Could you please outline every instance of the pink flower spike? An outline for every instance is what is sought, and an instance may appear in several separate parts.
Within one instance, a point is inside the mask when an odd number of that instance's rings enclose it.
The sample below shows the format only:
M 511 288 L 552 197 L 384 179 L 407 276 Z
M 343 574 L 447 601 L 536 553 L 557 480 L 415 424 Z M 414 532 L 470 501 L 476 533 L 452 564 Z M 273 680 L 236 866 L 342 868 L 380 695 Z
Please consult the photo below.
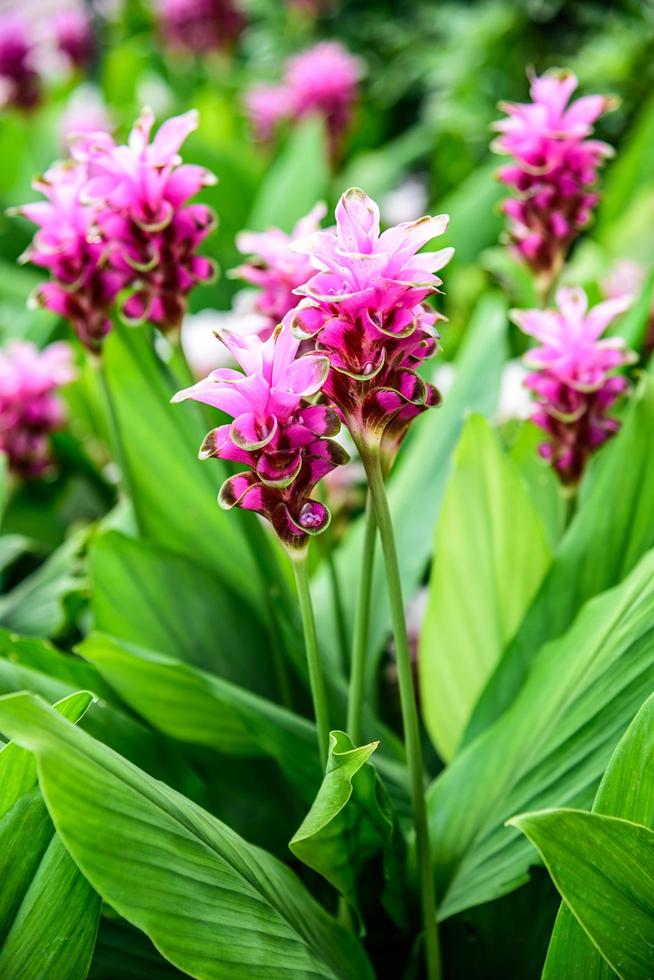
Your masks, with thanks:
M 159 0 L 158 5 L 160 29 L 165 41 L 172 50 L 201 54 L 206 54 L 215 51 L 227 50 L 232 47 L 246 25 L 246 18 L 241 5 L 233 0 Z
M 320 202 L 308 214 L 298 221 L 290 235 L 275 227 L 263 232 L 242 231 L 237 237 L 236 241 L 239 251 L 250 256 L 248 260 L 232 272 L 232 276 L 237 276 L 258 289 L 255 309 L 268 319 L 262 331 L 262 337 L 268 336 L 297 302 L 294 290 L 303 285 L 312 276 L 314 269 L 310 258 L 294 249 L 293 245 L 317 231 L 326 212 L 326 206 Z
M 309 498 L 315 484 L 335 467 L 347 461 L 347 453 L 325 436 L 337 434 L 340 423 L 334 412 L 326 406 L 310 404 L 307 400 L 319 392 L 328 376 L 329 360 L 315 351 L 298 357 L 299 342 L 287 327 L 280 327 L 264 342 L 257 335 L 244 336 L 226 332 L 220 337 L 244 372 L 227 368 L 214 370 L 206 379 L 177 393 L 171 401 L 177 402 L 190 398 L 218 408 L 233 418 L 231 425 L 221 426 L 209 433 L 200 450 L 201 458 L 215 457 L 245 464 L 250 470 L 228 479 L 221 490 L 219 500 L 227 508 L 237 506 L 260 513 L 270 521 L 286 547 L 293 549 L 305 547 L 309 535 L 323 531 L 329 521 L 329 511 L 320 503 Z
M 495 151 L 513 157 L 514 164 L 499 170 L 498 178 L 512 188 L 517 198 L 505 202 L 504 210 L 509 220 L 509 237 L 515 253 L 533 269 L 538 278 L 543 292 L 547 291 L 557 275 L 572 241 L 590 219 L 598 197 L 593 191 L 600 165 L 614 152 L 609 145 L 590 138 L 596 120 L 615 105 L 613 100 L 600 96 L 587 96 L 568 104 L 578 81 L 572 73 L 549 73 L 531 78 L 531 103 L 501 105 L 507 116 L 493 126 L 499 134 L 492 147 Z
M 296 251 L 309 256 L 316 271 L 308 281 L 294 291 L 305 298 L 284 319 L 299 338 L 315 338 L 316 350 L 329 356 L 330 370 L 323 392 L 335 403 L 356 442 L 381 446 L 388 467 L 412 419 L 441 400 L 438 392 L 415 373 L 418 365 L 438 351 L 438 335 L 434 325 L 443 317 L 424 303 L 443 283 L 436 273 L 452 258 L 452 249 L 417 254 L 419 249 L 446 230 L 449 219 L 444 215 L 403 223 L 381 233 L 378 206 L 361 190 L 353 187 L 343 195 L 336 209 L 336 228 L 313 233 L 293 246 Z
M 57 389 L 73 380 L 76 373 L 73 365 L 71 348 L 63 342 L 54 343 L 40 351 L 28 341 L 11 341 L 0 353 L 0 451 L 6 454 L 10 470 L 20 478 L 38 478 L 52 467 L 52 458 L 49 440 L 50 433 L 60 428 L 65 420 L 64 407 L 56 396 Z
M 586 294 L 579 288 L 561 287 L 556 296 L 558 309 L 512 311 L 511 318 L 525 332 L 541 344 L 525 355 L 525 364 L 534 371 L 526 377 L 525 384 L 537 398 L 532 420 L 549 435 L 549 441 L 540 447 L 541 455 L 553 464 L 564 484 L 577 484 L 592 453 L 618 430 L 619 422 L 607 414 L 615 401 L 627 388 L 626 380 L 614 372 L 635 360 L 635 356 L 619 337 L 601 338 L 604 332 L 613 320 L 631 305 L 632 297 L 625 296 L 605 301 L 589 310 Z
M 58 49 L 65 56 L 73 70 L 83 70 L 89 67 L 95 54 L 96 42 L 91 23 L 84 7 L 80 5 L 59 11 L 54 16 L 49 26 L 53 32 Z
M 26 22 L 17 14 L 10 12 L 0 15 L 0 105 L 11 105 L 23 110 L 32 110 L 41 103 L 42 93 L 41 81 L 34 63 L 35 46 Z

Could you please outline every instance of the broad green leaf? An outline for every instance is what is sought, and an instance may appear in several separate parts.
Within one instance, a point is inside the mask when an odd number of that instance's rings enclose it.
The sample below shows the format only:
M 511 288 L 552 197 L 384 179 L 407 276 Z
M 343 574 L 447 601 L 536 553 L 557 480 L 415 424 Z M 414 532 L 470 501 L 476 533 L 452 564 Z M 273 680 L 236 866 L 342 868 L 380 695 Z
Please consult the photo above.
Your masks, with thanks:
M 581 486 L 577 512 L 558 548 L 553 562 L 513 641 L 509 644 L 478 702 L 464 737 L 464 745 L 499 718 L 516 697 L 536 654 L 545 643 L 561 635 L 570 625 L 584 602 L 623 580 L 647 550 L 654 545 L 654 524 L 651 513 L 651 500 L 654 495 L 654 457 L 649 444 L 654 425 L 654 380 L 646 378 L 628 406 L 620 433 L 596 455 Z
M 633 350 L 640 351 L 647 338 L 651 326 L 654 285 L 654 270 L 652 270 L 646 278 L 639 295 L 632 307 L 619 319 L 610 333 L 622 337 L 625 341 L 627 346 Z
M 468 411 L 491 413 L 495 403 L 502 365 L 506 355 L 506 302 L 498 295 L 489 295 L 483 299 L 476 310 L 465 346 L 457 359 L 455 380 L 442 408 L 431 410 L 416 421 L 409 441 L 402 451 L 389 480 L 389 498 L 398 546 L 400 567 L 405 599 L 409 600 L 419 586 L 430 558 L 433 544 L 433 530 L 439 510 L 449 470 L 451 458 Z M 361 554 L 364 532 L 363 520 L 359 520 L 350 527 L 342 545 L 334 553 L 341 586 L 345 616 L 350 632 L 353 624 L 361 565 Z M 374 688 L 379 653 L 390 630 L 390 616 L 382 558 L 377 548 L 372 591 L 372 608 L 367 676 L 370 691 Z M 329 577 L 325 568 L 321 568 L 312 583 L 319 637 L 323 654 L 336 670 L 339 663 L 338 639 L 333 618 Z
M 84 582 L 81 572 L 81 553 L 86 543 L 88 532 L 82 531 L 73 535 L 33 572 L 25 578 L 9 592 L 0 597 L 0 624 L 15 631 L 44 636 L 55 636 L 66 623 L 65 600 L 71 594 L 82 590 Z
M 533 853 L 516 832 L 504 826 L 505 821 L 517 813 L 549 805 L 589 805 L 614 748 L 649 691 L 654 663 L 654 551 L 649 552 L 621 585 L 587 602 L 569 632 L 540 650 L 522 690 L 498 722 L 459 753 L 447 770 L 437 778 L 428 791 L 428 811 L 442 918 L 505 894 L 524 881 Z
M 593 812 L 622 818 L 654 829 L 654 696 L 650 696 L 641 708 L 614 752 L 596 795 Z M 559 911 L 550 944 L 543 974 L 543 980 L 568 980 L 571 976 L 577 980 L 610 980 L 615 974 L 575 919 L 564 901 Z
M 622 144 L 603 181 L 604 187 L 594 231 L 595 237 L 609 244 L 613 231 L 623 216 L 634 195 L 640 191 L 644 185 L 650 183 L 654 165 L 654 97 L 650 97 L 643 105 L 630 132 Z
M 305 798 L 312 799 L 320 777 L 315 731 L 308 721 L 277 705 L 229 682 L 194 668 L 183 662 L 100 633 L 93 633 L 77 647 L 79 653 L 96 667 L 102 676 L 126 703 L 160 731 L 182 742 L 212 748 L 226 754 L 245 758 L 267 756 L 275 759 L 289 780 Z
M 127 469 L 126 482 L 134 494 L 134 506 L 142 533 L 158 544 L 184 554 L 212 569 L 250 603 L 258 601 L 257 576 L 237 518 L 221 510 L 216 501 L 217 492 L 227 473 L 220 462 L 203 463 L 196 456 L 207 427 L 195 406 L 190 404 L 170 405 L 177 384 L 166 375 L 152 348 L 152 339 L 146 328 L 132 329 L 118 323 L 106 342 L 103 353 L 108 385 L 114 406 L 122 451 L 119 455 Z
M 419 676 L 424 722 L 435 746 L 445 761 L 452 758 L 477 698 L 507 644 L 511 640 L 550 563 L 551 553 L 544 526 L 518 469 L 487 422 L 475 414 L 468 419 L 454 457 L 454 467 L 446 489 L 437 527 L 427 606 L 419 646 Z
M 37 786 L 37 765 L 32 753 L 10 741 L 0 752 L 0 875 L 3 883 L 0 892 L 0 976 L 11 978 L 47 977 L 56 980 L 83 980 L 86 976 L 96 935 L 99 913 L 99 899 L 73 862 L 54 829 Z M 59 714 L 74 723 L 85 713 L 92 696 L 82 691 L 54 705 Z
M 40 699 L 27 694 L 0 697 L 0 727 L 37 756 L 39 785 L 59 835 L 85 876 L 106 902 L 122 916 L 145 932 L 168 960 L 192 976 L 213 980 L 245 980 L 255 974 L 261 978 L 365 980 L 373 975 L 359 943 L 323 911 L 288 868 L 258 848 L 252 846 L 204 810 L 62 719 Z
M 497 241 L 504 223 L 504 217 L 496 206 L 501 199 L 506 196 L 506 190 L 496 178 L 498 162 L 495 158 L 478 168 L 439 203 L 439 211 L 450 216 L 450 224 L 446 235 L 434 241 L 433 247 L 440 248 L 445 244 L 455 246 L 456 263 L 473 263 L 478 261 L 479 254 Z
M 569 809 L 554 809 L 520 815 L 510 821 L 511 825 L 521 830 L 538 849 L 555 884 L 575 916 L 621 980 L 647 980 L 654 975 L 654 833 L 644 826 L 618 818 Z
M 555 550 L 564 530 L 566 515 L 566 500 L 559 480 L 552 468 L 538 453 L 538 446 L 543 440 L 543 432 L 530 422 L 524 422 L 520 426 L 510 449 L 510 456 L 519 468 L 521 474 L 529 489 L 529 495 L 543 523 L 551 549 Z
M 87 980 L 155 980 L 180 980 L 188 975 L 180 972 L 159 954 L 145 934 L 133 927 L 123 919 L 103 915 L 100 922 L 92 961 Z
M 394 831 L 393 816 L 384 788 L 369 760 L 378 742 L 355 748 L 346 733 L 335 731 L 330 733 L 330 747 L 325 776 L 309 811 L 288 846 L 298 858 L 326 878 L 355 908 L 359 907 L 358 887 L 361 873 L 370 859 L 390 846 Z
M 324 123 L 320 117 L 313 116 L 298 123 L 290 135 L 282 152 L 269 169 L 256 198 L 247 227 L 256 230 L 264 230 L 270 227 L 277 227 L 290 232 L 297 221 L 311 210 L 316 203 L 325 197 L 329 182 L 329 167 Z
M 269 642 L 259 622 L 247 605 L 209 570 L 185 557 L 160 548 L 150 542 L 130 538 L 115 531 L 95 537 L 90 548 L 89 573 L 91 584 L 91 608 L 97 629 L 133 643 L 174 656 L 260 693 L 270 693 L 273 689 Z

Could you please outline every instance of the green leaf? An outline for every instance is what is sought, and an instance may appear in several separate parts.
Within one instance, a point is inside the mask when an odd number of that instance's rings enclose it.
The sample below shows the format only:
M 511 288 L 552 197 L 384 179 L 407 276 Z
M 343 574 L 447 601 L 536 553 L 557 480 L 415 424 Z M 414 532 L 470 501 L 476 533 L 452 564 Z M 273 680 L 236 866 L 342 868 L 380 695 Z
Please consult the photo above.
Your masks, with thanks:
M 654 694 L 643 705 L 615 750 L 599 787 L 593 807 L 593 812 L 627 819 L 654 829 L 654 768 L 651 763 L 654 756 Z M 577 980 L 609 980 L 615 975 L 574 917 L 564 901 L 559 911 L 550 944 L 543 974 L 543 980 L 568 980 L 571 976 Z
M 145 932 L 167 959 L 190 975 L 212 980 L 245 980 L 255 973 L 260 977 L 360 980 L 373 977 L 370 967 L 358 942 L 323 911 L 288 868 L 263 851 L 250 845 L 210 814 L 65 721 L 37 697 L 26 694 L 0 698 L 0 726 L 37 756 L 40 787 L 57 830 L 81 870 L 107 903 L 130 922 Z
M 389 499 L 398 546 L 400 567 L 405 597 L 407 602 L 420 585 L 430 558 L 433 544 L 433 530 L 442 500 L 452 455 L 468 411 L 491 412 L 496 400 L 500 375 L 506 352 L 506 302 L 501 296 L 493 294 L 481 301 L 475 313 L 464 349 L 457 359 L 455 381 L 442 407 L 428 412 L 416 421 L 409 441 L 402 451 L 389 481 Z M 361 518 L 350 527 L 342 545 L 336 549 L 335 557 L 348 629 L 352 631 L 361 565 L 364 523 Z M 390 613 L 381 553 L 377 548 L 373 582 L 367 674 L 369 690 L 373 690 L 381 648 L 390 631 Z M 326 569 L 322 567 L 311 582 L 322 654 L 336 670 L 340 662 L 338 640 L 334 622 L 329 577 Z
M 553 562 L 513 641 L 509 644 L 475 708 L 464 737 L 464 745 L 494 722 L 515 699 L 537 652 L 547 642 L 561 635 L 570 625 L 584 602 L 623 580 L 647 550 L 654 545 L 654 522 L 651 518 L 651 500 L 654 495 L 654 455 L 648 446 L 654 426 L 654 379 L 645 379 L 629 404 L 620 433 L 595 457 L 581 486 L 577 512 L 558 549 Z
M 114 531 L 95 537 L 90 550 L 91 607 L 96 628 L 130 642 L 179 658 L 260 693 L 269 693 L 274 689 L 268 640 L 257 618 L 252 615 L 251 609 L 212 572 L 187 558 L 162 549 L 147 541 L 137 540 Z
M 278 227 L 289 233 L 297 221 L 311 210 L 315 204 L 326 196 L 329 183 L 329 169 L 324 122 L 319 116 L 312 116 L 296 125 L 279 157 L 271 166 L 262 184 L 246 227 L 256 230 L 264 230 L 270 227 Z
M 374 767 L 368 761 L 379 744 L 375 742 L 356 748 L 345 733 L 333 730 L 330 734 L 330 746 L 325 776 L 311 808 L 289 844 L 291 851 L 303 862 L 326 878 L 355 908 L 359 907 L 358 885 L 362 871 L 371 858 L 389 845 L 394 833 L 394 821 L 386 793 Z
M 538 447 L 543 440 L 543 432 L 530 422 L 523 422 L 519 427 L 510 448 L 510 453 L 529 489 L 529 495 L 543 523 L 551 549 L 555 550 L 564 530 L 566 517 L 566 500 L 561 488 L 560 482 L 553 469 L 539 454 Z
M 155 980 L 180 980 L 188 975 L 180 972 L 159 954 L 146 935 L 133 927 L 123 919 L 103 916 L 100 922 L 93 958 L 87 980 Z
M 0 597 L 0 623 L 7 628 L 20 632 L 50 637 L 56 635 L 66 623 L 65 601 L 72 593 L 78 593 L 83 589 L 85 581 L 81 573 L 81 553 L 86 544 L 88 532 L 84 530 L 74 534 L 32 573 L 25 578 L 8 593 Z
M 447 770 L 437 778 L 428 791 L 428 811 L 442 918 L 505 894 L 523 881 L 533 856 L 526 842 L 503 824 L 516 813 L 549 805 L 588 805 L 614 748 L 645 697 L 650 693 L 654 658 L 654 551 L 650 551 L 622 584 L 588 602 L 567 634 L 540 650 L 522 690 L 498 722 L 459 753 Z
M 654 98 L 650 97 L 643 105 L 626 139 L 622 142 L 619 153 L 607 172 L 603 182 L 604 188 L 600 203 L 594 234 L 600 240 L 610 244 L 611 235 L 616 226 L 622 219 L 626 210 L 636 194 L 647 184 L 651 183 L 651 177 L 654 166 Z
M 206 565 L 250 603 L 258 602 L 257 576 L 237 518 L 221 510 L 217 503 L 217 492 L 227 473 L 221 462 L 203 463 L 196 457 L 207 427 L 195 404 L 170 405 L 170 399 L 177 386 L 172 378 L 167 378 L 152 349 L 151 338 L 146 329 L 130 329 L 119 323 L 107 339 L 103 352 L 108 384 L 114 404 L 127 474 L 127 481 L 135 496 L 134 505 L 142 532 L 154 542 Z
M 180 661 L 100 633 L 93 633 L 77 647 L 79 653 L 96 667 L 104 678 L 126 703 L 160 731 L 182 742 L 212 748 L 226 754 L 246 758 L 269 756 L 277 762 L 293 786 L 307 799 L 312 799 L 320 777 L 315 731 L 308 721 L 273 703 L 233 684 L 196 669 Z
M 95 939 L 99 915 L 99 898 L 79 871 L 55 832 L 37 786 L 37 766 L 33 754 L 10 741 L 0 752 L 0 875 L 3 881 L 0 896 L 0 976 L 13 978 L 46 977 L 56 980 L 82 980 L 86 977 Z M 58 713 L 74 723 L 84 714 L 92 696 L 82 691 L 54 705 Z
M 506 190 L 495 177 L 498 167 L 498 161 L 494 159 L 475 170 L 439 203 L 439 210 L 449 215 L 451 219 L 447 234 L 434 243 L 434 248 L 441 248 L 444 244 L 455 246 L 456 263 L 477 263 L 480 252 L 497 242 L 504 223 L 504 217 L 496 206 L 501 199 L 506 196 Z
M 577 919 L 618 976 L 624 980 L 647 980 L 654 975 L 654 833 L 646 827 L 622 819 L 570 809 L 555 809 L 515 816 L 510 823 L 522 831 L 539 850 L 554 882 Z
M 619 318 L 613 329 L 610 330 L 610 334 L 622 337 L 625 341 L 627 346 L 636 352 L 641 350 L 648 336 L 652 320 L 652 310 L 654 287 L 654 270 L 652 270 L 646 278 L 636 302 L 624 315 Z
M 419 676 L 424 722 L 435 746 L 444 759 L 449 760 L 455 751 L 477 697 L 523 617 L 552 559 L 543 524 L 515 463 L 503 449 L 491 426 L 480 416 L 469 417 L 455 454 L 453 471 L 448 482 L 437 527 L 426 614 L 422 626 L 419 650 Z

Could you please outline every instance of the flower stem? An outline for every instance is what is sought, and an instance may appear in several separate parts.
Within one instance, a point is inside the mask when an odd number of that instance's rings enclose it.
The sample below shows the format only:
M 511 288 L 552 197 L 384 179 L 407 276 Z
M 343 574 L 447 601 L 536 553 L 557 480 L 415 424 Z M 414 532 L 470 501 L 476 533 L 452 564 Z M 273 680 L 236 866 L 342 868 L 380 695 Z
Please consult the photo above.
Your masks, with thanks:
M 433 873 L 427 820 L 421 740 L 411 661 L 409 649 L 395 540 L 378 450 L 359 446 L 368 482 L 383 551 L 395 644 L 404 736 L 410 776 L 411 796 L 416 843 L 428 980 L 440 980 L 441 974 L 440 955 Z
M 322 672 L 309 584 L 307 554 L 306 550 L 297 556 L 293 555 L 292 559 L 299 604 L 303 627 L 310 685 L 313 702 L 321 764 L 325 768 L 328 755 L 329 731 L 329 723 L 326 694 Z
M 368 645 L 371 604 L 371 594 L 377 524 L 371 498 L 369 493 L 366 505 L 365 527 L 360 578 L 355 617 L 348 700 L 347 730 L 353 744 L 358 746 L 361 736 L 361 728 L 364 694 L 365 671 Z
M 139 511 L 138 495 L 134 489 L 134 483 L 122 437 L 119 419 L 107 374 L 104 359 L 100 358 L 99 362 L 98 371 L 107 411 L 110 447 L 113 452 L 121 474 L 123 487 L 130 500 L 136 524 L 139 529 L 143 529 L 143 523 Z

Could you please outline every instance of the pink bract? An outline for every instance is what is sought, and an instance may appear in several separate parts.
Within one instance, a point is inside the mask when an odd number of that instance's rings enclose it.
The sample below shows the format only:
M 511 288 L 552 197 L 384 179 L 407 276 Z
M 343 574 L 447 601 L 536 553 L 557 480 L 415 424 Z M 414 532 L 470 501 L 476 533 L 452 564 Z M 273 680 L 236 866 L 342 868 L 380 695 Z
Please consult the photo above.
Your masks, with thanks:
M 336 229 L 317 232 L 293 247 L 311 257 L 316 272 L 305 285 L 295 291 L 306 298 L 285 318 L 298 337 L 315 339 L 316 349 L 330 358 L 330 371 L 323 390 L 337 407 L 358 444 L 380 445 L 389 464 L 413 417 L 441 400 L 437 390 L 415 372 L 420 363 L 437 352 L 439 337 L 434 324 L 444 318 L 424 302 L 443 285 L 436 273 L 450 261 L 453 248 L 417 253 L 426 244 L 446 230 L 449 218 L 443 215 L 400 224 L 381 233 L 378 206 L 362 191 L 354 187 L 344 194 L 336 208 Z
M 267 326 L 264 335 L 269 335 L 276 326 L 297 303 L 296 289 L 306 283 L 315 271 L 310 258 L 294 249 L 292 244 L 302 240 L 319 229 L 320 223 L 326 212 L 326 206 L 321 203 L 315 206 L 310 213 L 298 221 L 290 235 L 277 228 L 262 232 L 243 231 L 237 237 L 236 243 L 240 252 L 250 256 L 246 262 L 232 273 L 259 289 L 255 306 L 257 311 L 267 318 Z
M 299 342 L 287 327 L 279 327 L 268 340 L 224 332 L 221 338 L 242 370 L 223 368 L 215 370 L 206 379 L 174 395 L 173 402 L 191 398 L 226 412 L 234 421 L 212 430 L 205 439 L 200 452 L 201 458 L 215 457 L 245 465 L 249 469 L 226 480 L 219 494 L 220 504 L 227 508 L 236 506 L 259 513 L 270 521 L 285 546 L 292 549 L 303 548 L 310 535 L 323 531 L 329 521 L 329 512 L 323 504 L 310 496 L 315 484 L 338 465 L 348 461 L 347 453 L 328 437 L 338 432 L 341 423 L 331 408 L 306 401 L 320 391 L 329 370 L 329 362 L 324 355 L 313 352 L 298 357 Z
M 94 33 L 88 15 L 82 6 L 61 10 L 55 14 L 49 26 L 53 32 L 56 44 L 59 50 L 65 57 L 73 69 L 82 70 L 88 67 L 91 63 L 95 54 L 96 44 Z
M 248 22 L 240 5 L 232 0 L 160 0 L 158 5 L 161 31 L 167 43 L 173 48 L 199 54 L 231 48 Z
M 516 196 L 504 202 L 504 210 L 509 220 L 509 237 L 516 254 L 535 270 L 545 292 L 556 277 L 569 246 L 578 233 L 588 222 L 598 199 L 595 187 L 599 166 L 614 152 L 608 144 L 591 138 L 595 121 L 613 105 L 613 100 L 597 95 L 582 97 L 571 103 L 570 99 L 577 86 L 577 79 L 572 73 L 549 73 L 531 80 L 531 104 L 504 103 L 500 106 L 508 115 L 493 126 L 500 135 L 493 144 L 494 151 L 513 157 L 513 162 L 499 170 L 499 178 L 514 190 Z
M 72 155 L 88 169 L 88 180 L 84 188 L 84 200 L 94 209 L 96 238 L 106 246 L 112 268 L 134 283 L 134 291 L 124 305 L 124 314 L 134 320 L 147 320 L 162 329 L 178 328 L 186 308 L 186 296 L 196 284 L 209 280 L 214 274 L 214 262 L 198 253 L 198 247 L 216 223 L 212 212 L 206 205 L 186 203 L 202 188 L 215 182 L 215 177 L 202 167 L 183 164 L 179 154 L 182 144 L 198 123 L 197 111 L 192 111 L 166 121 L 151 140 L 154 118 L 150 110 L 144 110 L 131 132 L 126 145 L 116 145 L 110 134 L 102 133 L 80 137 L 72 146 Z
M 52 167 L 32 184 L 46 199 L 21 207 L 18 212 L 38 226 L 34 239 L 22 258 L 48 270 L 52 280 L 36 289 L 33 300 L 68 320 L 86 347 L 94 351 L 99 350 L 102 340 L 111 328 L 110 312 L 118 294 L 127 282 L 126 273 L 108 266 L 106 245 L 94 239 L 93 232 L 94 213 L 81 199 L 88 176 L 86 166 L 69 162 Z
M 525 363 L 532 371 L 524 382 L 535 395 L 537 404 L 531 419 L 550 437 L 540 448 L 541 455 L 553 464 L 564 483 L 573 484 L 579 481 L 591 454 L 619 429 L 619 422 L 608 414 L 616 400 L 627 388 L 627 380 L 614 372 L 636 359 L 620 337 L 602 337 L 609 324 L 632 304 L 631 296 L 625 296 L 601 303 L 589 310 L 587 296 L 581 288 L 561 287 L 556 294 L 557 309 L 512 311 L 512 319 L 524 332 L 538 341 L 539 345 L 525 355 Z
M 60 342 L 52 344 L 41 352 L 31 343 L 24 341 L 13 341 L 0 351 L 0 450 L 6 454 L 11 471 L 22 478 L 35 478 L 47 471 L 52 463 L 49 435 L 63 424 L 65 417 L 63 406 L 56 396 L 56 390 L 76 377 L 69 345 Z

